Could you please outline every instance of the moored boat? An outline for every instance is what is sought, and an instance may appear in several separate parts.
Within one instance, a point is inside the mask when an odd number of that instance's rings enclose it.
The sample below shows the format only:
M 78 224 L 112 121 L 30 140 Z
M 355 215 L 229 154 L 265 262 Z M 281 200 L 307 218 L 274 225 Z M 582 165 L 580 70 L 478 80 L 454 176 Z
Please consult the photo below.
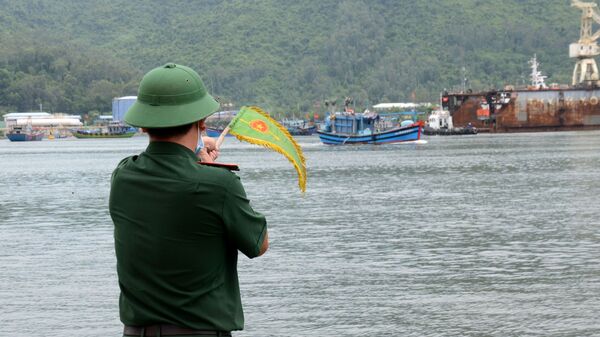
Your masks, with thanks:
M 114 133 L 108 133 L 93 131 L 81 130 L 78 130 L 72 134 L 77 138 L 85 139 L 92 138 L 128 138 L 132 137 L 135 133 L 136 132 Z
M 438 109 L 431 112 L 426 124 L 423 129 L 423 135 L 473 135 L 478 133 L 478 130 L 469 123 L 464 127 L 454 127 L 452 117 L 449 111 L 441 109 Z
M 129 126 L 116 123 L 112 123 L 107 126 L 103 126 L 95 129 L 80 129 L 73 131 L 73 135 L 77 138 L 87 139 L 92 138 L 130 138 L 136 133 L 136 129 Z
M 34 130 L 30 127 L 26 127 L 24 128 L 20 126 L 15 126 L 9 130 L 6 136 L 9 140 L 14 142 L 23 141 L 42 141 L 44 133 Z
M 449 112 L 455 126 L 476 128 L 480 132 L 490 132 L 497 133 L 551 131 L 600 130 L 600 81 L 594 80 L 585 81 L 581 83 L 575 83 L 575 77 L 573 85 L 545 84 L 546 75 L 542 77 L 536 55 L 530 60 L 531 70 L 531 84 L 524 87 L 506 86 L 502 89 L 487 90 L 474 92 L 470 89 L 453 92 L 444 91 L 442 95 L 442 108 Z
M 206 135 L 209 137 L 216 138 L 220 136 L 223 131 L 223 128 L 207 127 L 205 131 Z M 229 134 L 224 135 L 227 137 L 233 137 L 233 135 Z
M 206 128 L 205 132 L 207 136 L 215 138 L 219 137 L 223 131 L 231 121 L 237 114 L 239 110 L 225 110 L 216 112 L 210 116 L 206 120 Z M 231 135 L 226 133 L 226 137 L 234 137 Z M 231 107 L 231 104 L 228 106 Z
M 283 120 L 279 123 L 286 128 L 289 133 L 293 136 L 310 136 L 314 134 L 317 129 L 315 125 L 305 121 L 306 120 Z

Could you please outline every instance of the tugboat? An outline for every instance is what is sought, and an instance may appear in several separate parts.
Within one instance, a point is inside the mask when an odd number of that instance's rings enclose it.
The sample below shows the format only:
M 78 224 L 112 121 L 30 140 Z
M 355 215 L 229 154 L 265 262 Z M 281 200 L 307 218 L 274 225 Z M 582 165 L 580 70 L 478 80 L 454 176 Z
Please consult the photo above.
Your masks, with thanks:
M 473 127 L 471 123 L 464 127 L 454 127 L 453 124 L 452 117 L 449 111 L 441 109 L 432 111 L 428 119 L 427 123 L 423 130 L 423 134 L 428 135 L 460 135 L 477 134 L 478 132 L 477 128 Z

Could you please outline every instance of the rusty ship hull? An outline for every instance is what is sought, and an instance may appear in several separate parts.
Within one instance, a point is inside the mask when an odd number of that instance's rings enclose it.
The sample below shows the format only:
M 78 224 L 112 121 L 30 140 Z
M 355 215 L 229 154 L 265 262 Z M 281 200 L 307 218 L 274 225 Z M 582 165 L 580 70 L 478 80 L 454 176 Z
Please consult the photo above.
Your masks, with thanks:
M 520 132 L 543 131 L 591 130 L 600 129 L 600 88 L 563 88 L 561 89 L 525 89 L 497 90 L 481 92 L 475 92 L 443 93 L 442 98 L 443 108 L 449 111 L 453 119 L 454 125 L 460 127 L 473 126 L 484 132 Z

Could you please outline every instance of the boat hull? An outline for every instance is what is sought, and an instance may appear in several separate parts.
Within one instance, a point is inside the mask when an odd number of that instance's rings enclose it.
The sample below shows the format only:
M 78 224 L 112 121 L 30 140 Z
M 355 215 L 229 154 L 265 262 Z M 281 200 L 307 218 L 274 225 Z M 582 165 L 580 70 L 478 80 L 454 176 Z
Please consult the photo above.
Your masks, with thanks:
M 312 126 L 304 128 L 296 127 L 288 127 L 287 129 L 291 136 L 311 136 L 315 133 L 316 129 L 316 126 Z
M 359 135 L 339 134 L 321 131 L 317 131 L 318 134 L 322 143 L 328 145 L 341 145 L 364 144 L 383 144 L 405 142 L 416 141 L 421 138 L 422 128 L 422 123 L 416 123 L 406 127 L 396 128 L 377 133 L 374 133 L 370 135 Z
M 471 93 L 444 93 L 442 97 L 443 108 L 449 111 L 453 119 L 454 126 L 465 127 L 470 124 L 481 132 L 495 132 L 499 133 L 508 132 L 557 131 L 586 130 L 600 129 L 600 88 L 560 88 L 558 89 L 518 89 L 496 90 Z
M 73 134 L 76 138 L 85 139 L 106 138 L 128 138 L 132 137 L 135 133 L 136 132 L 129 132 L 120 134 L 92 133 L 86 133 L 74 132 Z
M 478 131 L 476 128 L 468 127 L 462 127 L 449 129 L 447 128 L 434 129 L 426 126 L 423 130 L 423 135 L 439 135 L 443 136 L 450 135 L 474 135 L 478 133 Z
M 43 134 L 35 134 L 15 133 L 9 133 L 6 135 L 9 140 L 14 142 L 27 141 L 41 141 L 43 138 Z
M 213 128 L 206 128 L 206 130 L 205 131 L 207 136 L 212 138 L 216 138 L 220 136 L 222 132 L 222 130 Z M 232 135 L 228 133 L 227 135 L 226 133 L 226 137 L 231 137 Z

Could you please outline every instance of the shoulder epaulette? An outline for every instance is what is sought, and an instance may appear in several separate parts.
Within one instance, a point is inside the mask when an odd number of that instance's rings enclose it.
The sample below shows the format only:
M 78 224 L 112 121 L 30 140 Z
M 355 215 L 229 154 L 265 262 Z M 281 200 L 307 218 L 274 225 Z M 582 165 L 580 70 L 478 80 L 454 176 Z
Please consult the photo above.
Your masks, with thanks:
M 239 171 L 239 166 L 236 164 L 219 163 L 213 162 L 201 162 L 199 161 L 198 163 L 205 166 L 218 167 L 226 169 L 232 171 Z

